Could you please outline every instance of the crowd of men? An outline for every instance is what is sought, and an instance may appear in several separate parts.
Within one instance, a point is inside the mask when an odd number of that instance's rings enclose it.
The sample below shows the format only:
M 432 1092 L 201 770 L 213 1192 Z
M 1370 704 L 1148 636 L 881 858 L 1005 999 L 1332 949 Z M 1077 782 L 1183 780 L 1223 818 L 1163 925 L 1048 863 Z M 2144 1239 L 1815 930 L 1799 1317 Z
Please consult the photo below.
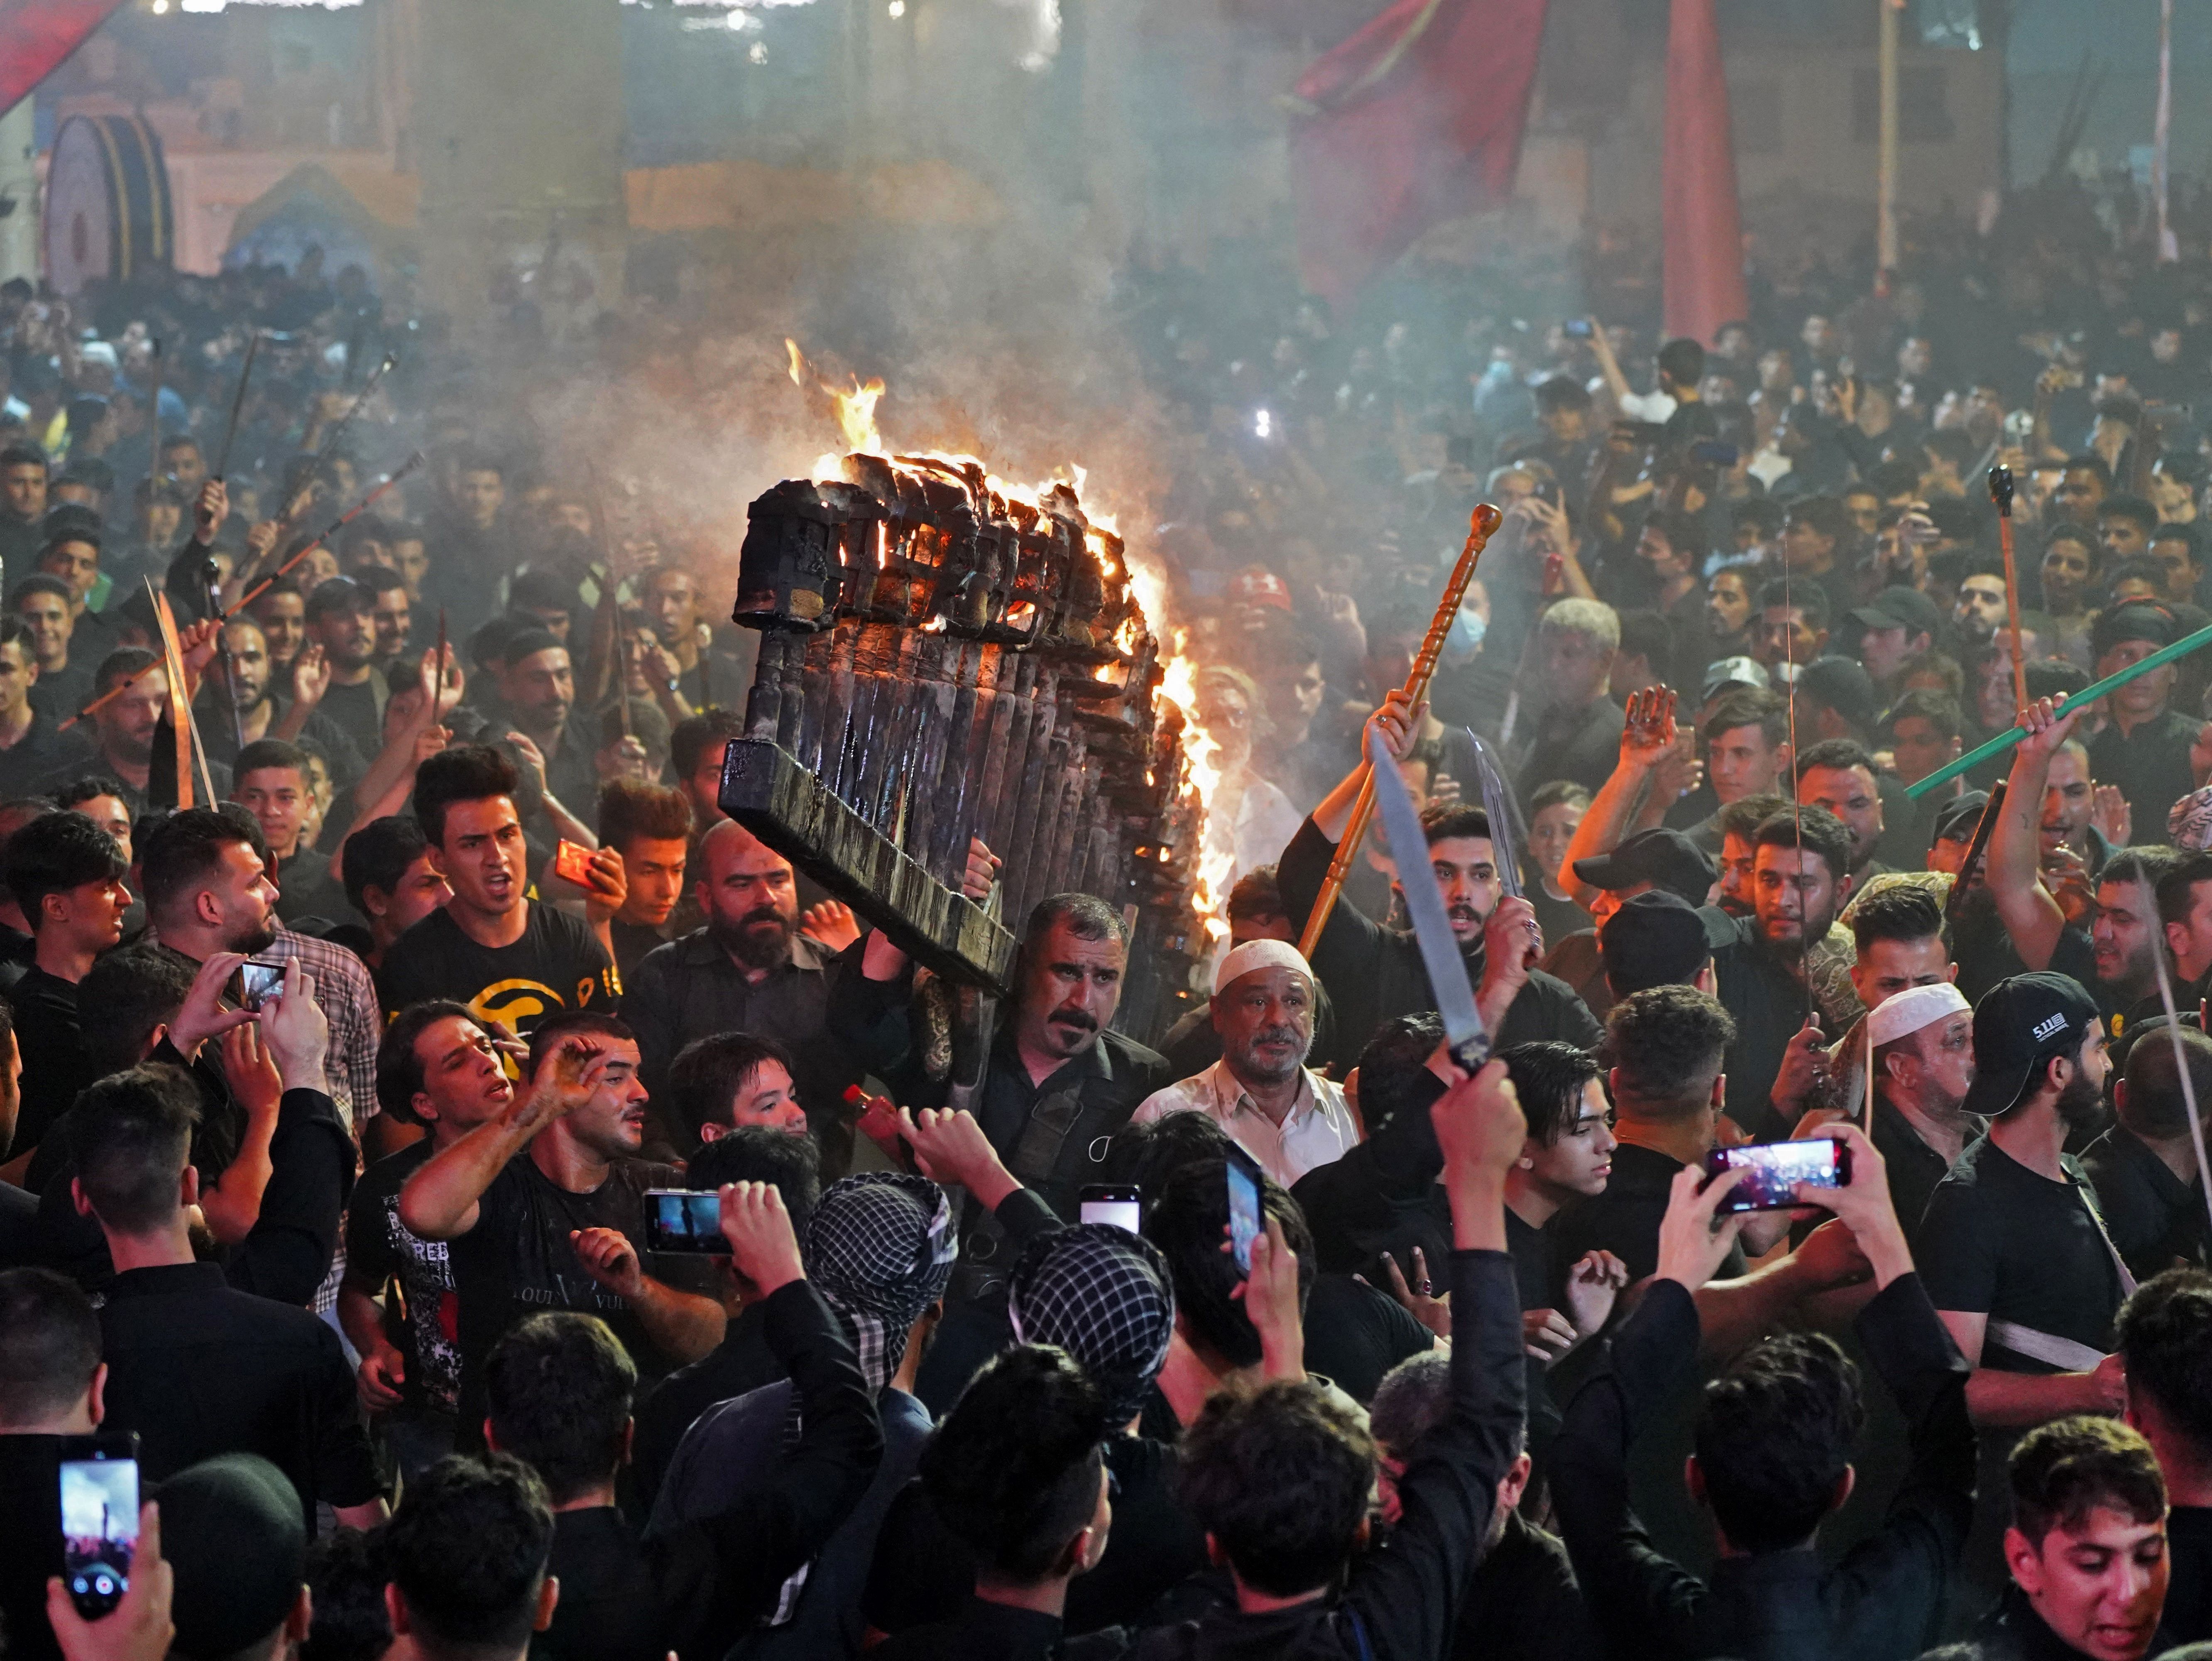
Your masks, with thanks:
M 1425 352 L 1420 329 L 1287 304 L 1270 350 L 1231 356 L 1206 319 L 1230 274 L 1131 274 L 1162 399 L 1190 437 L 1157 531 L 1222 780 L 1205 804 L 1228 935 L 1170 1031 L 1124 1031 L 1125 897 L 1055 894 L 1023 918 L 1009 992 L 963 1001 L 720 807 L 722 749 L 742 731 L 753 640 L 716 621 L 726 560 L 650 514 L 613 527 L 558 444 L 428 378 L 360 393 L 387 326 L 358 275 L 259 270 L 62 302 L 1 289 L 0 565 L 0 1653 L 82 1661 L 911 1657 L 2149 1658 L 2212 1644 L 2212 1276 L 2202 1112 L 2211 1104 L 2212 654 L 2183 655 L 2079 709 L 2063 701 L 2212 623 L 2191 394 L 2212 381 L 2212 292 L 2146 262 L 2124 229 L 2054 211 L 2002 289 L 1972 303 L 2007 234 L 1932 228 L 1881 301 L 1814 267 L 1764 273 L 1753 315 L 1701 343 L 1568 317 L 1546 338 L 1478 318 Z M 1391 847 L 1370 836 L 1307 951 L 1375 742 L 1395 758 L 1494 1058 L 1471 1074 L 1452 1060 Z M 120 1606 L 88 1615 L 63 1579 L 57 1472 L 91 1438 L 137 1457 L 147 1506 Z M 1400 691 L 1478 499 L 1506 509 L 1421 702 Z M 1818 1141 L 1847 1178 L 1743 1210 L 1735 1148 Z M 322 546 L 313 537 L 417 441 L 430 462 Z M 1980 480 L 2013 469 L 2015 591 Z M 999 856 L 975 843 L 963 891 L 995 908 Z M 2018 728 L 2010 749 L 1911 794 L 1983 738 Z M 253 325 L 267 370 L 225 421 Z M 1593 253 L 1585 295 L 1630 289 Z

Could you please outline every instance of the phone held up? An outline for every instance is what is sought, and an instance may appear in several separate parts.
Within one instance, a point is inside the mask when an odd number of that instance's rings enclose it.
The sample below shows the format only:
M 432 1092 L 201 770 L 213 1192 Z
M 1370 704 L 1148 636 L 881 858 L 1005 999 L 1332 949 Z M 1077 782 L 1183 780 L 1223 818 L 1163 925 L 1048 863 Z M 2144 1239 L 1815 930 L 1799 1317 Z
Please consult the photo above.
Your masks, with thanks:
M 574 843 L 563 839 L 557 843 L 553 863 L 554 873 L 560 879 L 586 889 L 590 889 L 591 851 Z
M 90 1621 L 112 1614 L 128 1590 L 139 1524 L 140 1501 L 137 1433 L 124 1433 L 69 1438 L 58 1464 L 58 1509 L 61 1538 L 64 1584 L 79 1615 Z
M 720 1227 L 720 1196 L 713 1190 L 649 1189 L 645 1192 L 647 1248 L 649 1252 L 696 1255 L 730 1255 L 731 1249 Z
M 1262 1231 L 1263 1222 L 1259 1171 L 1254 1162 L 1240 1149 L 1233 1149 L 1225 1161 L 1230 1238 L 1232 1256 L 1241 1276 L 1249 1277 L 1252 1243 Z
M 240 1007 L 248 1011 L 258 1012 L 269 1001 L 281 995 L 286 972 L 284 961 L 248 958 L 240 967 Z
M 1100 1224 L 1121 1228 L 1133 1233 L 1140 1232 L 1142 1197 L 1139 1187 L 1127 1184 L 1094 1183 L 1084 1185 L 1079 1193 L 1079 1221 L 1085 1224 Z
M 1847 1144 L 1826 1138 L 1713 1148 L 1705 1157 L 1709 1178 L 1735 1168 L 1749 1172 L 1718 1208 L 1723 1214 L 1790 1208 L 1798 1203 L 1792 1190 L 1799 1184 L 1832 1189 L 1848 1185 L 1850 1181 L 1850 1149 Z

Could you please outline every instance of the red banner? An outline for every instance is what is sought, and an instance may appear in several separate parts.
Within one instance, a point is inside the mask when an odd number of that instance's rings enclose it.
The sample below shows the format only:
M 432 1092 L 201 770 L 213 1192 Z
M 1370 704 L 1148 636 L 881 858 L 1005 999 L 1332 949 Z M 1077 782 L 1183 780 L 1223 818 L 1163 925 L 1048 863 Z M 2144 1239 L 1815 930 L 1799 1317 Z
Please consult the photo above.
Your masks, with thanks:
M 1313 64 L 1297 83 L 1290 155 L 1302 280 L 1340 310 L 1367 280 L 1396 259 L 1431 224 L 1504 204 L 1512 195 L 1548 0 L 1400 0 Z
M 1665 332 L 1710 345 L 1720 325 L 1746 316 L 1747 303 L 1729 99 L 1712 0 L 1672 0 L 1664 133 L 1662 207 L 1664 230 L 1663 301 Z
M 122 0 L 0 0 L 0 113 L 13 108 L 61 64 L 122 3 Z

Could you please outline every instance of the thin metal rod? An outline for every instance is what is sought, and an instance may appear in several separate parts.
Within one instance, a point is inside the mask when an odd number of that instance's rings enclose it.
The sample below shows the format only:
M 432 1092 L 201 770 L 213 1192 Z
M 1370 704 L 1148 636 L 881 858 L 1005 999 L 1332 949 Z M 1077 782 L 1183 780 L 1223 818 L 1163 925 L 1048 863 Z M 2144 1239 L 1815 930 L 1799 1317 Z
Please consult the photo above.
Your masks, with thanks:
M 213 477 L 220 481 L 227 477 L 228 463 L 239 425 L 254 362 L 262 337 L 258 329 L 251 333 Z

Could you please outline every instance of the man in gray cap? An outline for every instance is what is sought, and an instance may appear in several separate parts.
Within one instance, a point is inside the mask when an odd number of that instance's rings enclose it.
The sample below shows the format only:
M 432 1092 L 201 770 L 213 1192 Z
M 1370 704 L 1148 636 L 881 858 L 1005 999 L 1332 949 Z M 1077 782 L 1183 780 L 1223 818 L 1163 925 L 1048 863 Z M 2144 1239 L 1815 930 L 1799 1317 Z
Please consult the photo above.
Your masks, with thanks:
M 1847 619 L 1861 627 L 1857 656 L 1876 687 L 1886 692 L 1893 692 L 1906 670 L 1933 648 L 1942 631 L 1942 617 L 1936 603 L 1917 589 L 1894 585 L 1881 591 L 1871 604 L 1848 611 Z

